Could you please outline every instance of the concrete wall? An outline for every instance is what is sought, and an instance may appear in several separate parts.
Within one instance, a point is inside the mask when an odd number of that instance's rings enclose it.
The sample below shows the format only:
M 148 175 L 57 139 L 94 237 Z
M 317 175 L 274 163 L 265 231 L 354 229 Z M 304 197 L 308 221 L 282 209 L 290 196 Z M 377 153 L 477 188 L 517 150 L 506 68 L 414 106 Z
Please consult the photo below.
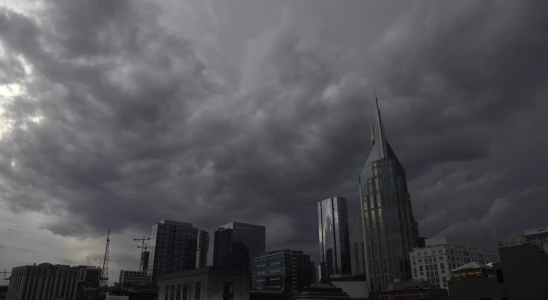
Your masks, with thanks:
M 191 300 L 195 300 L 196 290 L 196 283 L 200 281 L 200 300 L 223 300 L 224 284 L 226 282 L 230 282 L 234 283 L 234 300 L 249 300 L 249 281 L 246 275 L 236 274 L 217 273 L 213 272 L 207 273 L 205 272 L 200 274 L 194 274 L 190 276 L 184 276 L 165 279 L 160 279 L 158 283 L 159 287 L 158 300 L 166 300 L 166 286 L 168 286 L 169 290 L 167 294 L 167 300 L 171 300 L 170 294 L 171 292 L 171 286 L 175 286 L 174 291 L 176 294 L 177 285 L 181 284 L 181 299 L 185 299 L 182 296 L 184 283 L 191 284 L 189 292 L 191 296 L 186 299 Z

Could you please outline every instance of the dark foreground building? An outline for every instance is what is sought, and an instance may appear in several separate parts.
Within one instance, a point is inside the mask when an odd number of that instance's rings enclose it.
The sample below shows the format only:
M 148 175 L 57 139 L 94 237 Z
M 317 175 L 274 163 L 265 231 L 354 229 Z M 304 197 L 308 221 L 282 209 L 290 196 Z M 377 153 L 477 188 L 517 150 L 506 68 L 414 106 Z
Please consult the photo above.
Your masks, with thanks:
M 313 283 L 310 264 L 310 256 L 305 254 L 301 251 L 292 251 L 288 250 L 281 250 L 269 251 L 258 257 L 254 258 L 254 264 L 252 276 L 252 290 L 275 291 L 279 291 L 283 293 L 290 293 L 295 292 Z
M 388 284 L 397 279 L 403 281 L 412 280 L 412 275 L 409 254 L 417 245 L 418 227 L 413 214 L 410 196 L 408 191 L 405 171 L 387 140 L 377 102 L 376 117 L 376 124 L 371 127 L 372 143 L 371 150 L 359 177 L 359 189 L 361 201 L 361 209 L 367 258 L 366 262 L 368 281 L 372 291 L 386 290 Z
M 386 291 L 382 291 L 374 293 L 371 299 L 378 300 L 398 300 L 427 299 L 450 299 L 447 290 L 445 289 L 433 287 L 427 282 L 423 281 L 409 281 L 405 282 L 401 282 L 389 283 Z M 483 300 L 482 298 L 477 300 Z
M 162 275 L 158 282 L 158 300 L 249 300 L 249 289 L 247 273 L 243 270 L 237 270 L 224 268 L 206 267 L 192 270 Z
M 38 265 L 17 267 L 13 269 L 10 279 L 6 300 L 46 300 L 62 298 L 63 299 L 83 299 L 83 295 L 84 289 L 98 287 L 101 274 L 101 268 L 84 266 L 55 265 L 47 263 L 43 263 Z
M 263 226 L 234 222 L 222 226 L 215 232 L 214 241 L 214 245 L 213 266 L 220 267 L 245 270 L 250 271 L 253 264 L 253 258 L 257 257 L 265 251 L 265 227 Z
M 501 262 L 493 264 L 492 272 L 492 276 L 483 276 L 481 272 L 466 272 L 466 276 L 461 272 L 457 278 L 455 275 L 449 283 L 449 290 L 452 300 L 487 299 L 493 299 L 510 300 L 515 299 L 538 300 L 548 299 L 548 260 L 542 251 L 535 245 L 526 244 L 518 246 L 499 248 Z

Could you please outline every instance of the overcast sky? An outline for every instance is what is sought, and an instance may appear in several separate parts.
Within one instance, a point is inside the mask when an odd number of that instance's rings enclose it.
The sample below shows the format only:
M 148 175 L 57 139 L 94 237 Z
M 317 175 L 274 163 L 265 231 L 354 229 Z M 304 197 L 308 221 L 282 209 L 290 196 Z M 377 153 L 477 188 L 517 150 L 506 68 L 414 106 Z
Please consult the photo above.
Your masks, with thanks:
M 111 228 L 110 279 L 116 282 L 119 269 L 137 269 L 139 253 L 133 238 L 150 234 L 152 225 L 164 219 L 183 221 L 213 233 L 221 224 L 236 221 L 267 226 L 267 250 L 290 248 L 318 256 L 317 201 L 334 196 L 347 197 L 350 219 L 359 216 L 358 174 L 370 150 L 370 127 L 374 114 L 373 85 L 377 91 L 387 137 L 407 172 L 414 214 L 422 236 L 451 235 L 466 239 L 479 248 L 496 249 L 497 241 L 533 227 L 548 226 L 548 116 L 548 9 L 546 1 L 273 1 L 269 0 L 169 1 L 70 1 L 2 0 L 0 4 L 0 270 L 37 262 L 102 265 L 106 231 Z

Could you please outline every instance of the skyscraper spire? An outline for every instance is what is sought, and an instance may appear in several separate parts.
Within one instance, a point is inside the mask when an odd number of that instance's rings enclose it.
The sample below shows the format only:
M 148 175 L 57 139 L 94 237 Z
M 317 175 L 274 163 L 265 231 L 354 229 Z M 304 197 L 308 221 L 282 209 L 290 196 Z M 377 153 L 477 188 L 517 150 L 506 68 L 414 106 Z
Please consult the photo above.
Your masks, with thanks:
M 372 137 L 372 144 L 377 143 L 381 143 L 380 147 L 378 147 L 380 153 L 379 154 L 380 158 L 386 158 L 386 141 L 384 132 L 384 128 L 382 124 L 382 121 L 379 107 L 378 102 L 378 100 L 375 87 L 374 88 L 374 92 L 376 104 L 376 122 L 375 126 L 372 126 L 372 135 L 374 132 L 374 137 Z

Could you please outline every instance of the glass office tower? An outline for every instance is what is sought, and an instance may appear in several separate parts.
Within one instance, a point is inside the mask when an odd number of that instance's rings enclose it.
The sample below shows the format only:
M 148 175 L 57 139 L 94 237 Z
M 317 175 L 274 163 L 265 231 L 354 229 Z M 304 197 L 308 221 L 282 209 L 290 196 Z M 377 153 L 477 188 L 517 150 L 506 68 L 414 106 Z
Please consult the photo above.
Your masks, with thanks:
M 371 291 L 386 290 L 387 284 L 397 279 L 404 281 L 412 279 L 411 268 L 409 260 L 409 253 L 416 245 L 416 239 L 418 235 L 418 227 L 413 215 L 410 198 L 407 188 L 405 171 L 386 139 L 377 101 L 376 118 L 376 124 L 371 127 L 372 148 L 359 177 L 359 191 L 361 198 L 361 209 L 367 257 L 367 276 Z
M 183 222 L 165 220 L 153 226 L 150 246 L 150 250 L 148 270 L 149 281 L 156 285 L 159 276 L 168 273 L 194 269 L 196 265 L 197 239 L 198 229 L 192 227 L 192 224 Z
M 216 267 L 222 267 L 238 269 L 242 269 L 250 271 L 253 264 L 253 259 L 261 255 L 265 250 L 265 226 L 234 222 L 222 226 L 215 232 L 214 241 L 214 260 L 213 265 Z
M 347 206 L 346 199 L 341 197 L 333 197 L 322 201 L 318 203 L 318 215 L 321 274 L 322 281 L 327 281 L 331 275 L 340 274 L 351 274 L 351 257 L 349 241 L 349 232 L 347 214 Z

